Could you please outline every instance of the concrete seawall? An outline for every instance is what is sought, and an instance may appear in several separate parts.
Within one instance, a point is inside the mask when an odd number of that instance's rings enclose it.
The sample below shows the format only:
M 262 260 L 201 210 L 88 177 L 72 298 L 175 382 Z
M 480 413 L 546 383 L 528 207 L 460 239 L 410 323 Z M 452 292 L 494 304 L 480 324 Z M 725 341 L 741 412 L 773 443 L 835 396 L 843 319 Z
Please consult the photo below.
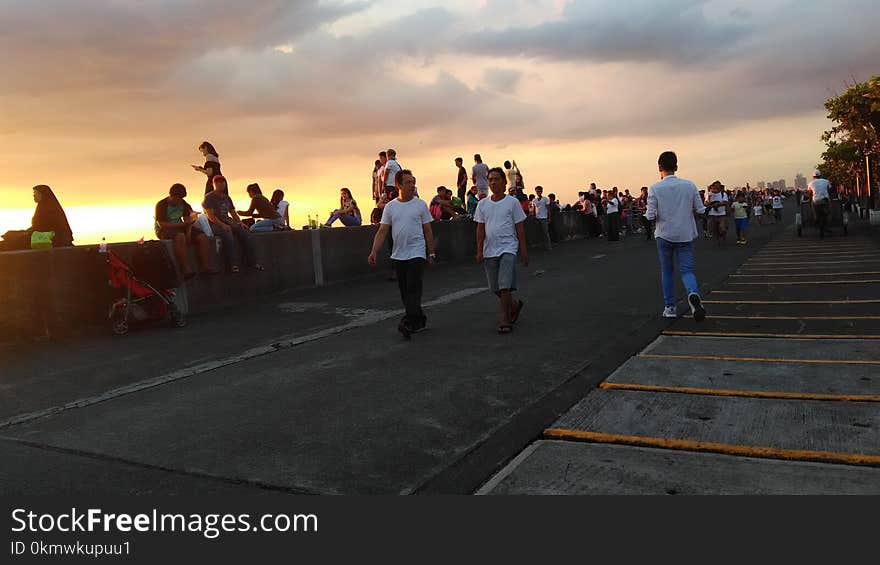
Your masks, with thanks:
M 106 257 L 93 245 L 58 249 L 19 251 L 0 253 L 0 340 L 30 339 L 48 334 L 57 337 L 93 333 L 107 327 L 108 309 L 117 292 L 109 287 Z M 258 260 L 265 266 L 265 272 L 244 271 L 240 274 L 200 275 L 189 281 L 178 291 L 191 314 L 229 305 L 237 304 L 282 291 L 333 284 L 365 276 L 386 276 L 390 265 L 387 245 L 382 247 L 377 268 L 370 267 L 366 261 L 377 226 L 313 230 L 294 230 L 253 235 Z M 440 263 L 457 263 L 474 259 L 476 244 L 475 223 L 469 220 L 433 222 L 436 249 Z M 563 212 L 555 216 L 556 221 L 551 226 L 557 241 L 584 237 L 587 232 L 583 216 L 580 212 Z M 541 245 L 540 227 L 532 217 L 526 220 L 526 235 L 529 246 Z M 110 244 L 109 249 L 128 262 L 137 243 Z M 223 262 L 217 254 L 212 258 L 218 268 Z M 192 253 L 193 266 L 197 263 Z

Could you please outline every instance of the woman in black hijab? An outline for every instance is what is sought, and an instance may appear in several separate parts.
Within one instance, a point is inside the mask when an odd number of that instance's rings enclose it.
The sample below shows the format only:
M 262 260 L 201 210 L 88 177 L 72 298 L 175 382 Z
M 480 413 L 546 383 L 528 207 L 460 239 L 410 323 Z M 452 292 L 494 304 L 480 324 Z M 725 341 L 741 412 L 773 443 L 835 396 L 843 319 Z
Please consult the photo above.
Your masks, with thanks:
M 32 221 L 32 225 L 29 231 L 47 232 L 51 231 L 55 232 L 53 240 L 53 247 L 72 247 L 73 237 L 66 215 L 51 188 L 45 185 L 33 186 L 33 197 L 37 205 Z

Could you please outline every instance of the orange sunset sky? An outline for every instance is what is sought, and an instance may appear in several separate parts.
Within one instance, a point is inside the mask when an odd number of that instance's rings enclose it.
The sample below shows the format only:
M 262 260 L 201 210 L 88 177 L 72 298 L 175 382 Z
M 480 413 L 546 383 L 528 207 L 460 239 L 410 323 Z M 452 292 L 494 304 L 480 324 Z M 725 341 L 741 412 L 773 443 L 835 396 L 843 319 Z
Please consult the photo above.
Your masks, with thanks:
M 370 210 L 370 176 L 377 151 L 394 146 L 403 165 L 415 171 L 423 198 L 440 185 L 455 186 L 454 156 L 464 156 L 467 168 L 478 151 L 491 166 L 516 158 L 529 191 L 538 183 L 570 203 L 589 182 L 635 190 L 657 180 L 656 156 L 666 148 L 678 151 L 682 175 L 704 186 L 718 178 L 730 187 L 810 173 L 822 151 L 821 132 L 829 127 L 823 107 L 825 99 L 878 72 L 880 4 L 874 0 L 675 0 L 363 1 L 309 0 L 295 1 L 169 0 L 145 2 L 98 0 L 5 1 L 0 5 L 0 109 L 0 230 L 28 227 L 33 206 L 31 186 L 50 184 L 69 215 L 77 244 L 152 237 L 152 206 L 175 181 L 187 185 L 193 206 L 199 207 L 205 179 L 188 165 L 203 162 L 196 146 L 205 139 L 216 145 L 234 201 L 245 207 L 244 186 L 257 181 L 267 194 L 279 187 L 285 189 L 295 227 L 316 211 L 325 219 L 343 185 L 351 188 L 366 217 Z

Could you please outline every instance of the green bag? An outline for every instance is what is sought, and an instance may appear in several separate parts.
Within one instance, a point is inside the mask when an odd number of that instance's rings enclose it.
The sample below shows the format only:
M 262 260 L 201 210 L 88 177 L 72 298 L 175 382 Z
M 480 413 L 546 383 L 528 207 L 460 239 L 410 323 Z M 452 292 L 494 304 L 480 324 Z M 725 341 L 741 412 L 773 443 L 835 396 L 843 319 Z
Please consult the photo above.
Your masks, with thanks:
M 53 247 L 53 240 L 55 235 L 55 231 L 44 232 L 34 231 L 31 235 L 31 249 L 45 249 Z

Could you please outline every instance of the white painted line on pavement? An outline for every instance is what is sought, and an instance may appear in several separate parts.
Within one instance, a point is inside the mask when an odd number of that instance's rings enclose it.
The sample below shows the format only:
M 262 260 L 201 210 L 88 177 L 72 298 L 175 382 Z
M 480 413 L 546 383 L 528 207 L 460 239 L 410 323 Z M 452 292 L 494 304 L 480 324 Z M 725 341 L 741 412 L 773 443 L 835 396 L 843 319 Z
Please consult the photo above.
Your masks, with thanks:
M 271 344 L 249 349 L 241 353 L 217 360 L 208 362 L 109 390 L 101 394 L 76 400 L 57 406 L 19 415 L 0 421 L 0 429 L 51 416 L 67 410 L 86 407 L 144 390 L 209 372 L 273 353 L 332 336 L 354 329 L 368 326 L 404 314 L 404 309 L 383 311 L 373 311 L 346 324 L 329 328 L 303 336 L 283 336 Z M 466 289 L 448 294 L 423 304 L 425 308 L 443 305 L 483 292 L 488 292 L 486 287 Z

